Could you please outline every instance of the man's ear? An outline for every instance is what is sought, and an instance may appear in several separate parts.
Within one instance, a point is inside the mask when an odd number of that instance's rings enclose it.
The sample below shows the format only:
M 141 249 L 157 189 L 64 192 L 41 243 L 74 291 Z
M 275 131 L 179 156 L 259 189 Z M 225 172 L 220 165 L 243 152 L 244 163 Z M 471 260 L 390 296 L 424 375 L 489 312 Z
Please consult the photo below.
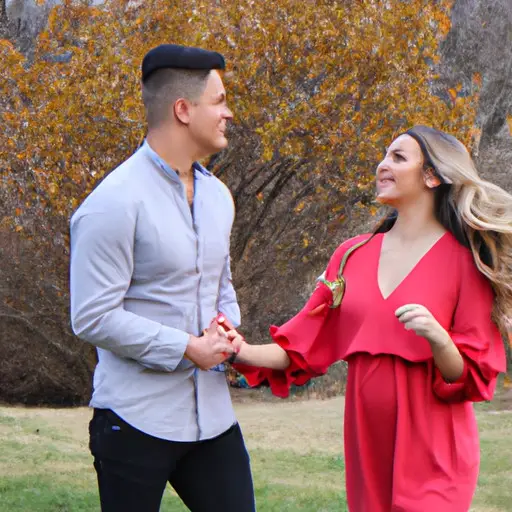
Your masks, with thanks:
M 430 167 L 424 171 L 424 180 L 427 187 L 432 189 L 437 187 L 442 184 L 440 179 L 436 174 L 434 170 Z
M 179 122 L 183 124 L 188 125 L 190 121 L 190 105 L 188 101 L 180 97 L 174 104 L 173 108 L 175 117 Z

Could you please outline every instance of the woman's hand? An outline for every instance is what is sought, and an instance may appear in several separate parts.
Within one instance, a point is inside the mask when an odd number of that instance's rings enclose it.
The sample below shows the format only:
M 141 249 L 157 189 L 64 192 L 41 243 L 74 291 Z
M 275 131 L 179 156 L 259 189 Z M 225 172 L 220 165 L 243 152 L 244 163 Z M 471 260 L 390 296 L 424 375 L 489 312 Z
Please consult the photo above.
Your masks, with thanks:
M 425 338 L 430 344 L 435 364 L 443 377 L 448 382 L 455 382 L 464 374 L 464 361 L 458 349 L 451 338 L 448 332 L 443 328 L 426 307 L 416 304 L 408 304 L 396 309 L 395 314 L 398 319 L 404 326 L 406 330 L 413 330 L 416 334 Z
M 406 330 L 413 330 L 416 334 L 425 338 L 431 345 L 439 348 L 445 346 L 452 341 L 448 333 L 439 323 L 427 308 L 418 304 L 407 304 L 397 309 L 395 313 L 398 319 L 404 326 Z
M 219 334 L 227 338 L 231 344 L 233 349 L 233 354 L 238 354 L 244 344 L 246 345 L 247 343 L 242 335 L 235 329 L 227 331 L 221 326 L 218 326 L 217 329 Z
M 275 343 L 257 345 L 247 343 L 243 336 L 235 329 L 227 331 L 219 325 L 219 333 L 226 337 L 232 345 L 234 357 L 230 357 L 230 362 L 235 362 L 253 366 L 268 368 L 278 370 L 284 370 L 289 366 L 290 360 L 285 350 Z

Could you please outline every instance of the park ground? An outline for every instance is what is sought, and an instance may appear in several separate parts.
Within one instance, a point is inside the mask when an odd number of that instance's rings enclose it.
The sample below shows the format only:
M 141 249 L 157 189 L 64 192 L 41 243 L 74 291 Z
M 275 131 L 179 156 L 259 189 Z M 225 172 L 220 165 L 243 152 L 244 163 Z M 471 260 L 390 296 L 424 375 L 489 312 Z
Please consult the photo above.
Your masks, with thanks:
M 339 397 L 322 400 L 299 400 L 255 399 L 245 392 L 234 390 L 237 415 L 242 426 L 251 456 L 259 512 L 330 512 L 346 510 L 344 491 L 344 470 L 342 436 L 344 399 Z M 95 478 L 87 445 L 87 428 L 91 413 L 88 408 L 56 409 L 1 406 L 0 414 L 0 512 L 82 512 L 99 510 Z M 476 405 L 481 437 L 482 461 L 480 478 L 472 512 L 512 512 L 512 396 L 499 396 L 494 403 Z M 162 512 L 186 512 L 170 487 L 164 497 Z

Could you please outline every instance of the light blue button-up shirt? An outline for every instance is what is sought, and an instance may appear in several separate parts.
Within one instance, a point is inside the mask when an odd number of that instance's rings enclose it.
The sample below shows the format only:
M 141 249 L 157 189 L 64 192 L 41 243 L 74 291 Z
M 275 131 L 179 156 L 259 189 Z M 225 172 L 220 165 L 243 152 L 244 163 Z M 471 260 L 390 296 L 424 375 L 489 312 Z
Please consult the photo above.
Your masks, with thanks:
M 183 357 L 190 334 L 199 335 L 220 310 L 237 326 L 240 322 L 240 312 L 231 280 L 229 253 L 230 234 L 234 217 L 234 206 L 230 192 L 222 182 L 198 164 L 194 164 L 195 194 L 192 212 L 187 201 L 185 188 L 178 176 L 146 143 L 138 151 L 106 177 L 86 199 L 71 219 L 71 256 L 70 275 L 72 328 L 79 337 L 97 347 L 98 362 L 94 375 L 94 387 L 91 406 L 111 409 L 135 428 L 159 438 L 178 441 L 192 441 L 211 438 L 225 431 L 236 421 L 224 372 L 199 370 Z

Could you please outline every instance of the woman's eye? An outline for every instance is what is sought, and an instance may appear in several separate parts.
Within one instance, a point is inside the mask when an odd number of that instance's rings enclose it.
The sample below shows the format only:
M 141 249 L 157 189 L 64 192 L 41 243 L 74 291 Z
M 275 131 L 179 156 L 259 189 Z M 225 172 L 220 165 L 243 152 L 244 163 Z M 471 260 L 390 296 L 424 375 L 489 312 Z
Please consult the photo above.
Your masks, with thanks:
M 395 159 L 400 160 L 405 160 L 405 158 L 400 154 L 395 154 L 394 157 L 395 155 Z

